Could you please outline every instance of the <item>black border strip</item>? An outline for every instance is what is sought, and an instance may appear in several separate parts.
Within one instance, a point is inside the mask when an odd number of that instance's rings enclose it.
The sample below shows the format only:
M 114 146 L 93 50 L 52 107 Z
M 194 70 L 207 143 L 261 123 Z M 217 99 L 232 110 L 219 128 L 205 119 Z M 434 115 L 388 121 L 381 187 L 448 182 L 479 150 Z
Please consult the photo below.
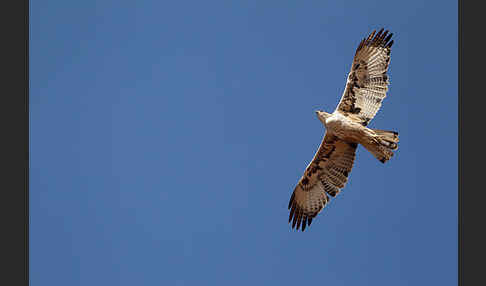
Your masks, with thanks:
M 24 231 L 25 243 L 24 270 L 25 284 L 29 286 L 29 224 L 30 220 L 29 209 L 29 190 L 30 147 L 30 138 L 29 134 L 30 126 L 29 119 L 30 121 L 30 112 L 29 97 L 30 87 L 29 60 L 29 42 L 30 28 L 29 13 L 30 9 L 29 0 L 24 0 L 24 19 L 25 55 L 24 75 L 25 85 L 24 101 L 25 103 L 25 142 L 25 152 L 24 167 L 25 173 L 24 177 L 25 183 L 24 190 L 25 194 L 24 205 L 25 211 L 24 209 L 25 219 L 24 224 L 25 226 Z
M 484 265 L 486 235 L 484 233 L 484 213 L 486 209 L 486 191 L 484 187 L 485 172 L 484 137 L 486 118 L 486 113 L 483 108 L 485 95 L 483 89 L 485 83 L 484 74 L 485 61 L 484 52 L 484 46 L 481 42 L 484 34 L 484 9 L 480 7 L 481 1 L 460 1 L 458 7 L 458 18 L 459 24 L 458 37 L 459 74 L 458 83 L 459 91 L 458 112 L 459 118 L 458 133 L 459 137 L 458 148 L 459 175 L 458 218 L 458 244 L 459 248 L 458 255 L 459 262 L 458 273 L 459 285 L 486 285 L 486 279 Z M 444 163 L 448 159 L 444 158 Z
M 28 186 L 29 170 L 29 108 L 28 104 L 29 80 L 28 66 L 29 0 L 22 1 L 3 1 L 1 22 L 2 43 L 0 47 L 2 51 L 1 72 L 2 86 L 0 119 L 1 133 L 1 163 L 2 184 L 0 190 L 1 250 L 1 268 L 0 285 L 29 285 L 29 242 L 28 238 L 29 224 Z

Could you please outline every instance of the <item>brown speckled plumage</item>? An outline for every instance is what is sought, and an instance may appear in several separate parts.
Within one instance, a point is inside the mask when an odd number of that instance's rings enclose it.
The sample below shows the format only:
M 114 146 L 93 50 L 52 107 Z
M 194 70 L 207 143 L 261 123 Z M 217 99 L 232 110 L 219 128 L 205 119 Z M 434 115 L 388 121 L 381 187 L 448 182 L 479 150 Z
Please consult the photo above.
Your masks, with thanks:
M 381 29 L 377 34 L 375 30 L 366 38 L 361 41 L 355 53 L 351 70 L 348 76 L 347 83 L 340 102 L 337 108 L 340 112 L 355 114 L 365 127 L 375 115 L 379 109 L 388 89 L 389 82 L 389 78 L 386 73 L 390 62 L 390 52 L 394 41 L 390 40 L 393 34 Z
M 385 131 L 366 127 L 379 110 L 388 90 L 389 78 L 386 73 L 390 62 L 390 53 L 393 43 L 392 34 L 382 28 L 377 34 L 375 30 L 358 45 L 347 81 L 345 90 L 337 107 L 333 114 L 317 111 L 318 117 L 326 128 L 326 133 L 317 152 L 297 184 L 289 201 L 288 207 L 290 211 L 288 221 L 293 228 L 304 231 L 328 203 L 331 197 L 335 197 L 345 186 L 353 166 L 357 147 L 360 143 L 380 161 L 385 164 L 393 155 L 393 151 L 398 148 L 398 133 L 393 131 Z

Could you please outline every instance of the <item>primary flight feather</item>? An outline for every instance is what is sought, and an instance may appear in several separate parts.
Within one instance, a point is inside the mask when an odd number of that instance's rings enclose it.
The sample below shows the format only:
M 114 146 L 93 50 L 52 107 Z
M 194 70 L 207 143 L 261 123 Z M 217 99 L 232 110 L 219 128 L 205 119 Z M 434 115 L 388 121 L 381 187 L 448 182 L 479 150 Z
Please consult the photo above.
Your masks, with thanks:
M 389 81 L 387 72 L 390 61 L 390 54 L 393 43 L 392 34 L 382 28 L 377 34 L 375 30 L 366 38 L 362 40 L 357 48 L 342 97 L 335 111 L 331 114 L 321 111 L 316 111 L 317 116 L 326 128 L 326 132 L 319 148 L 313 159 L 309 164 L 294 190 L 291 196 L 288 207 L 290 211 L 289 218 L 293 228 L 304 230 L 324 207 L 329 201 L 329 196 L 335 197 L 346 184 L 354 163 L 356 150 L 358 143 L 362 145 L 380 161 L 384 163 L 392 157 L 399 141 L 397 132 L 372 129 L 366 127 L 379 110 L 388 89 Z

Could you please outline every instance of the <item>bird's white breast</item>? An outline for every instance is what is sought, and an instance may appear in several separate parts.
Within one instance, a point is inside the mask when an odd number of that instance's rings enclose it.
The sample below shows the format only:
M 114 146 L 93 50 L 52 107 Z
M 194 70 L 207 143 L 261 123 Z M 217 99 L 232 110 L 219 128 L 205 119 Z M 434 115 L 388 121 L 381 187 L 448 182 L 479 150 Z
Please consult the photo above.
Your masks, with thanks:
M 361 129 L 360 125 L 353 122 L 339 112 L 334 112 L 330 117 L 326 119 L 325 125 L 327 130 L 333 134 L 343 139 L 351 137 L 355 137 L 355 133 Z
M 339 113 L 340 112 L 336 112 L 326 119 L 326 124 L 325 124 L 328 129 L 335 130 L 342 129 L 346 124 L 347 118 Z

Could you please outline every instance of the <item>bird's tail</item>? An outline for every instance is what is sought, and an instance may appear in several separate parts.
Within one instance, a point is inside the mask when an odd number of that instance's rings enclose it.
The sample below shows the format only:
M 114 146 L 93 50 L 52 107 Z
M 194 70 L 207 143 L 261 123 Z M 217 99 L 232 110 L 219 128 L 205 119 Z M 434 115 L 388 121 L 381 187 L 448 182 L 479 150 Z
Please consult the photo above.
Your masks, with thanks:
M 375 134 L 371 143 L 363 145 L 369 151 L 380 161 L 384 163 L 390 159 L 394 155 L 393 151 L 397 149 L 399 140 L 398 133 L 394 131 L 388 131 L 375 129 L 371 129 Z

